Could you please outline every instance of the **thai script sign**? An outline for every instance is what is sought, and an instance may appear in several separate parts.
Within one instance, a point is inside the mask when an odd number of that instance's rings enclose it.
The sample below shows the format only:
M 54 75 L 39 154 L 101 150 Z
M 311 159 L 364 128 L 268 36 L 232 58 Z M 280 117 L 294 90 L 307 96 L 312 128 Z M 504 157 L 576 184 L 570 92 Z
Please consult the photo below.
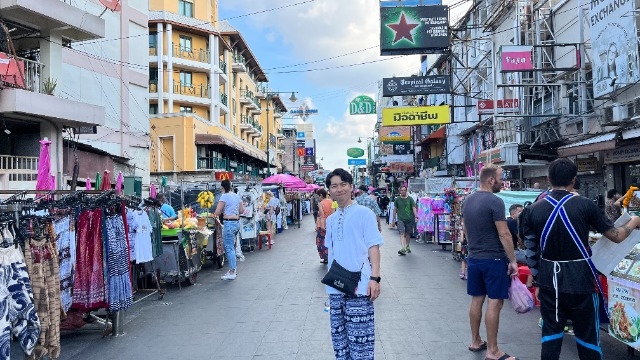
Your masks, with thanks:
M 382 126 L 405 125 L 419 125 L 442 124 L 446 124 L 451 122 L 450 115 L 450 109 L 449 105 L 442 105 L 438 106 L 399 107 L 391 107 L 382 109 Z
M 450 77 L 447 75 L 435 75 L 431 76 L 398 77 L 390 78 L 383 78 L 383 96 L 414 95 L 437 94 L 450 93 Z

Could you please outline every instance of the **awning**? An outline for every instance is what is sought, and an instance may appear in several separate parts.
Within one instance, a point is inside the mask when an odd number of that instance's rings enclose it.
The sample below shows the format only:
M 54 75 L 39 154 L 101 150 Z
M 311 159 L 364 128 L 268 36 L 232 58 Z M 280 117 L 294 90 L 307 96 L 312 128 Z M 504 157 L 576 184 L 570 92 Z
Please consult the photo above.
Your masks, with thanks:
M 640 137 L 640 128 L 634 128 L 636 129 L 631 129 L 623 131 L 622 134 L 622 138 L 625 140 L 632 139 Z
M 446 138 L 446 126 L 441 126 L 439 129 L 433 132 L 416 144 L 417 145 L 422 145 L 438 141 Z
M 599 135 L 588 139 L 558 148 L 558 155 L 561 157 L 567 157 L 614 149 L 616 145 L 616 133 L 609 133 L 607 134 Z
M 204 134 L 195 134 L 195 144 L 200 145 L 224 145 L 239 151 L 257 159 L 261 161 L 266 162 L 266 155 L 261 153 L 256 150 L 250 149 L 248 145 L 246 146 L 234 140 L 234 139 L 225 137 L 220 135 Z

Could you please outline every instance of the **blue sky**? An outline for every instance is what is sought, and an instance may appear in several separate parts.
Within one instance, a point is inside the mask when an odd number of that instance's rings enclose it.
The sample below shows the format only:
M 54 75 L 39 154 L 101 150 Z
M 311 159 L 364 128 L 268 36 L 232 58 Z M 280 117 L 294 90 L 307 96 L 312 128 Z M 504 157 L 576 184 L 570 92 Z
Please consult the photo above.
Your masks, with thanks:
M 359 95 L 368 95 L 376 99 L 377 83 L 383 77 L 410 75 L 420 70 L 419 56 L 383 57 L 379 56 L 379 17 L 378 0 L 319 0 L 253 15 L 230 19 L 234 17 L 302 2 L 305 0 L 219 0 L 220 20 L 229 19 L 229 23 L 240 31 L 270 80 L 270 86 L 273 90 L 287 92 L 296 91 L 299 99 L 295 104 L 286 104 L 290 107 L 299 107 L 304 99 L 320 112 L 307 121 L 313 123 L 317 147 L 317 159 L 324 158 L 322 162 L 325 168 L 347 167 L 346 149 L 366 145 L 356 143 L 359 137 L 372 137 L 376 115 L 349 116 L 348 111 L 348 102 Z M 280 67 L 318 61 L 304 66 Z M 298 119 L 285 119 L 284 123 L 296 123 Z M 314 71 L 287 73 L 302 70 Z M 328 70 L 316 70 L 321 68 L 332 68 Z M 317 60 L 335 57 L 326 61 Z M 373 63 L 350 66 L 367 62 Z

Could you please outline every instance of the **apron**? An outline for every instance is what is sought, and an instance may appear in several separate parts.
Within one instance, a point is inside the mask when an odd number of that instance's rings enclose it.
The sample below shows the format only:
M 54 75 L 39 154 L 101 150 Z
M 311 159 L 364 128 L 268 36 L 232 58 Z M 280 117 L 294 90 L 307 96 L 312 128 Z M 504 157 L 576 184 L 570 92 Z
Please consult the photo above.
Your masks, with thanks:
M 556 321 L 558 321 L 558 290 L 557 275 L 560 270 L 562 263 L 566 263 L 586 261 L 595 279 L 599 291 L 603 298 L 604 311 L 608 319 L 609 315 L 609 311 L 607 303 L 607 299 L 604 298 L 604 294 L 601 283 L 597 275 L 597 271 L 586 248 L 580 239 L 574 227 L 568 217 L 564 207 L 566 202 L 575 195 L 568 194 L 559 201 L 549 196 L 543 198 L 554 207 L 544 227 L 540 240 L 540 248 L 541 260 L 547 261 L 553 263 L 554 272 L 553 273 L 553 282 L 556 298 Z M 546 259 L 542 256 L 550 230 L 553 225 L 558 218 L 562 221 L 575 244 L 578 248 L 584 259 L 564 261 L 555 261 Z

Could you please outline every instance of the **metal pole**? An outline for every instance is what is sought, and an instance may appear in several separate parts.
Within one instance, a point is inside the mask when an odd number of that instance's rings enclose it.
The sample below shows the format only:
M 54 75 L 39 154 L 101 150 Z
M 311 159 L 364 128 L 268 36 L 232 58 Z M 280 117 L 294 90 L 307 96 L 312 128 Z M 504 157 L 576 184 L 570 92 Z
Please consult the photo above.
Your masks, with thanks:
M 269 109 L 270 95 L 271 94 L 267 93 L 267 106 L 266 111 L 267 117 L 266 121 L 267 123 L 266 127 L 267 137 L 266 147 L 267 161 L 267 177 L 271 176 L 270 171 L 270 148 L 269 150 L 270 144 L 269 123 Z
M 583 4 L 582 0 L 578 0 L 578 12 L 579 34 L 579 55 L 580 59 L 579 82 L 579 102 L 578 100 L 579 108 L 579 114 L 584 114 L 586 109 L 588 108 L 587 98 L 586 83 L 586 72 L 584 64 L 585 60 L 584 43 L 584 9 L 582 8 Z M 590 130 L 588 126 L 583 126 L 583 134 L 588 134 Z

